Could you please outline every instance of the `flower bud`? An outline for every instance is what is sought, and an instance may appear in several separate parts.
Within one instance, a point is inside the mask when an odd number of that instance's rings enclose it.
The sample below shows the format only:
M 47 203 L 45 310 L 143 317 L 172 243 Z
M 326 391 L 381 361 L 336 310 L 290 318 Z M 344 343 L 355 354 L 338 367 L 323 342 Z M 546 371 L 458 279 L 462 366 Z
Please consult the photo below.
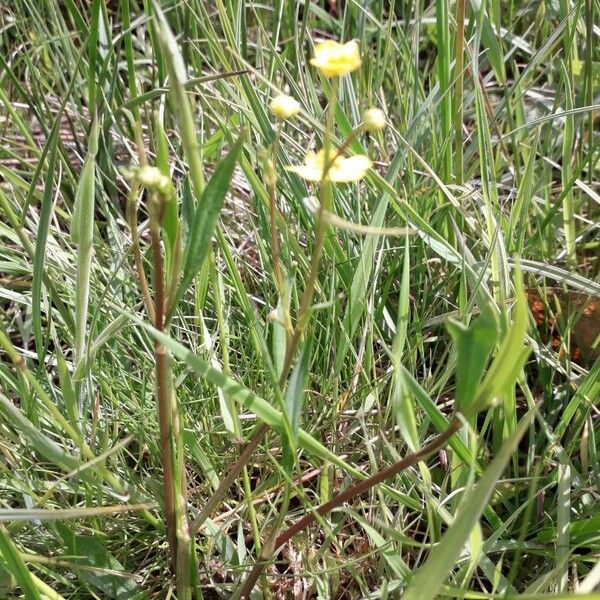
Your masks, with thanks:
M 376 108 L 372 108 L 367 110 L 363 112 L 363 122 L 365 129 L 371 133 L 375 133 L 384 129 L 386 125 L 386 121 L 384 112 L 380 109 Z
M 271 158 L 267 156 L 264 161 L 264 177 L 265 183 L 269 186 L 275 186 L 277 180 L 277 176 L 275 166 Z
M 162 174 L 162 173 L 157 167 L 145 166 L 137 169 L 136 177 L 139 184 L 150 190 L 155 190 L 164 195 L 169 195 L 171 187 L 171 182 L 169 178 Z
M 279 119 L 286 120 L 296 116 L 300 110 L 300 105 L 296 99 L 285 94 L 281 94 L 274 98 L 269 105 L 270 112 Z

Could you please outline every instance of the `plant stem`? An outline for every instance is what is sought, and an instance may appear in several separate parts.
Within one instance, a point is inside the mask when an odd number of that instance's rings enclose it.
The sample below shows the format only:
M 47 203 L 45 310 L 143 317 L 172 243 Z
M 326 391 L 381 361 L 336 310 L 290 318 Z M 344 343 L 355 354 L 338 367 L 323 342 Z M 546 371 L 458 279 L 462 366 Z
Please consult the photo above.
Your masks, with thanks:
M 315 237 L 315 247 L 313 251 L 309 276 L 301 300 L 297 321 L 293 332 L 287 345 L 279 385 L 283 391 L 287 376 L 308 320 L 317 280 L 320 263 L 325 240 L 329 226 L 329 222 L 326 216 L 332 207 L 333 200 L 331 182 L 328 177 L 328 172 L 339 153 L 333 154 L 331 144 L 334 126 L 334 117 L 337 98 L 338 78 L 332 80 L 324 140 L 324 165 L 320 188 L 320 202 L 316 218 L 317 226 Z M 278 514 L 277 521 L 254 566 L 234 598 L 248 598 L 262 572 L 272 559 L 278 532 L 286 516 L 289 504 L 290 494 L 290 484 L 286 482 L 284 500 Z M 342 148 L 346 147 L 350 142 L 346 141 Z
M 463 168 L 463 111 L 464 63 L 464 34 L 465 6 L 466 0 L 457 0 L 456 9 L 456 18 L 457 28 L 455 42 L 455 92 L 454 96 L 455 104 L 454 108 L 455 130 L 455 178 L 457 184 L 462 184 L 464 179 Z
M 269 205 L 270 227 L 271 241 L 273 257 L 273 266 L 275 278 L 279 294 L 283 299 L 284 289 L 284 281 L 280 261 L 280 248 L 277 227 L 276 180 L 275 176 L 269 178 L 267 185 L 269 197 Z M 281 125 L 278 125 L 272 147 L 272 155 L 273 169 L 275 168 L 281 132 Z
M 169 384 L 169 359 L 166 347 L 155 341 L 154 355 L 155 359 L 156 392 L 160 437 L 160 444 L 161 460 L 163 471 L 163 489 L 165 508 L 165 518 L 172 565 L 175 572 L 177 563 L 177 546 L 174 495 L 171 412 L 171 402 Z M 158 194 L 153 192 L 151 196 L 151 237 L 154 268 L 155 314 L 154 325 L 157 330 L 162 332 L 164 328 L 165 305 L 164 300 L 164 283 L 163 262 L 160 235 L 160 222 L 156 205 L 159 201 Z
M 132 249 L 134 257 L 136 277 L 144 302 L 149 319 L 154 323 L 156 320 L 156 314 L 154 304 L 145 274 L 141 253 L 139 242 L 139 237 L 137 217 L 137 203 L 136 199 L 139 187 L 136 183 L 132 183 L 132 187 L 130 191 L 126 212 L 127 221 L 130 228 L 132 239 Z
M 274 545 L 275 552 L 297 533 L 316 520 L 316 515 L 323 516 L 344 503 L 357 497 L 377 485 L 398 474 L 407 468 L 416 464 L 442 448 L 454 434 L 459 430 L 463 423 L 459 417 L 455 416 L 445 431 L 441 433 L 430 442 L 417 451 L 408 455 L 394 464 L 378 472 L 369 478 L 356 483 L 318 507 L 313 511 L 308 513 L 285 531 L 278 537 Z

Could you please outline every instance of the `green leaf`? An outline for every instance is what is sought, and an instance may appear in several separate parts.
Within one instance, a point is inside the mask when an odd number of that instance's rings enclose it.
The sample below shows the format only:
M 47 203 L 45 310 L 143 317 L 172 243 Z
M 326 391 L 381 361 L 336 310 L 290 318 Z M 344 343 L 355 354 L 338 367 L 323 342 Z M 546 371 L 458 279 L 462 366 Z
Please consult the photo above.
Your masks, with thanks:
M 289 380 L 284 397 L 286 410 L 295 442 L 296 442 L 300 424 L 300 417 L 305 398 L 305 392 L 308 376 L 311 357 L 312 343 L 312 339 L 309 335 L 301 350 L 300 356 Z
M 455 342 L 457 350 L 456 389 L 456 401 L 457 409 L 467 415 L 476 396 L 477 390 L 489 357 L 497 342 L 499 335 L 499 324 L 494 309 L 489 305 L 485 305 L 479 317 L 475 319 L 467 326 L 457 321 L 451 320 L 447 323 L 447 328 Z
M 57 529 L 69 549 L 69 554 L 73 555 L 71 562 L 95 568 L 99 570 L 73 568 L 78 578 L 92 587 L 98 589 L 109 598 L 116 600 L 141 600 L 147 596 L 140 591 L 130 574 L 123 571 L 123 566 L 111 553 L 107 551 L 104 545 L 94 537 L 77 535 L 68 527 L 57 523 Z M 124 574 L 118 574 L 114 571 L 122 572 Z
M 195 210 L 194 220 L 190 229 L 185 252 L 182 278 L 178 288 L 171 308 L 172 312 L 200 269 L 209 250 L 212 237 L 233 174 L 234 168 L 242 148 L 244 135 L 242 134 L 235 143 L 228 154 L 219 164 L 205 188 L 200 201 Z
M 160 42 L 169 75 L 172 104 L 177 113 L 183 148 L 188 164 L 194 194 L 197 199 L 204 190 L 204 179 L 201 156 L 196 133 L 194 114 L 185 89 L 186 79 L 186 68 L 176 39 L 168 24 L 165 15 L 155 2 L 153 5 L 159 25 L 160 33 Z
M 392 360 L 394 364 L 394 370 L 392 390 L 392 399 L 396 412 L 396 420 L 402 435 L 411 450 L 415 451 L 418 446 L 418 434 L 414 403 L 404 379 L 403 372 L 400 366 L 404 347 L 406 343 L 408 324 L 410 313 L 409 295 L 410 291 L 410 258 L 408 236 L 405 241 L 404 260 L 402 277 L 398 305 L 398 312 L 396 324 L 396 330 L 392 346 Z
M 299 358 L 290 377 L 286 388 L 284 397 L 285 421 L 284 420 L 286 439 L 284 436 L 283 445 L 284 466 L 289 474 L 291 474 L 297 447 L 301 413 L 305 398 L 305 392 L 308 376 L 311 357 L 312 341 L 312 337 L 308 336 L 301 350 Z
M 0 554 L 2 555 L 3 565 L 15 578 L 24 593 L 27 600 L 41 600 L 41 596 L 28 569 L 19 552 L 9 536 L 4 526 L 0 526 Z
M 170 263 L 170 259 L 174 250 L 179 230 L 179 216 L 178 203 L 175 196 L 171 195 L 166 201 L 165 210 L 162 223 L 162 227 L 166 237 L 167 262 Z M 156 165 L 164 176 L 170 179 L 168 142 L 161 117 L 155 118 L 155 128 L 154 128 L 156 148 Z
M 514 386 L 521 370 L 530 353 L 531 349 L 525 346 L 525 338 L 528 326 L 528 305 L 524 291 L 520 266 L 515 267 L 515 291 L 516 301 L 513 309 L 514 313 L 513 323 L 502 342 L 497 354 L 494 358 L 482 383 L 474 403 L 473 410 L 478 411 L 482 410 L 487 406 L 497 397 L 502 395 L 509 386 Z
M 535 413 L 531 410 L 523 418 L 512 435 L 507 439 L 494 459 L 485 471 L 478 483 L 474 486 L 461 502 L 461 507 L 453 523 L 436 546 L 432 548 L 426 562 L 417 572 L 403 596 L 403 600 L 426 600 L 435 598 L 449 573 L 454 566 L 465 544 L 471 535 L 488 503 L 498 480 L 516 448 L 521 438 L 529 426 Z
M 77 246 L 77 265 L 75 295 L 75 334 L 74 361 L 76 365 L 82 358 L 85 350 L 91 271 L 91 264 L 93 244 L 93 236 L 95 193 L 95 158 L 98 144 L 99 126 L 98 121 L 93 122 L 88 142 L 88 154 L 77 186 L 75 204 L 72 217 L 71 236 L 72 240 Z M 81 402 L 81 396 L 77 399 Z
M 44 275 L 44 264 L 48 231 L 52 209 L 52 200 L 54 184 L 54 177 L 57 151 L 58 127 L 52 129 L 49 142 L 50 148 L 48 163 L 48 172 L 44 186 L 44 190 L 36 238 L 35 251 L 33 262 L 32 287 L 31 293 L 32 301 L 32 321 L 36 351 L 38 356 L 38 362 L 43 365 L 46 351 L 43 341 L 41 322 L 41 313 L 42 282 Z
M 60 467 L 65 471 L 68 472 L 81 467 L 81 462 L 69 454 L 56 442 L 48 437 L 29 421 L 20 409 L 4 395 L 0 392 L 0 414 L 7 423 L 24 438 L 28 446 L 46 460 Z
M 77 399 L 71 376 L 61 347 L 57 346 L 56 355 L 58 375 L 64 403 L 67 414 L 73 423 L 77 423 Z

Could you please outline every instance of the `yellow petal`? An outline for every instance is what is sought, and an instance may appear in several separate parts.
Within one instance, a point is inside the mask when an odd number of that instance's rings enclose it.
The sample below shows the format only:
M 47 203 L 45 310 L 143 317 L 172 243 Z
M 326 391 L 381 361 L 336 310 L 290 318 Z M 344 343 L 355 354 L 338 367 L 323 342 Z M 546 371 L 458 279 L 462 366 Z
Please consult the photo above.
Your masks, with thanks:
M 336 183 L 357 181 L 363 178 L 372 164 L 371 160 L 365 155 L 358 155 L 346 158 L 339 156 L 335 158 L 326 175 L 326 179 Z M 289 166 L 285 169 L 295 173 L 307 181 L 316 182 L 323 180 L 323 173 L 325 156 L 322 149 L 317 153 L 311 152 L 307 153 L 304 164 L 295 166 Z M 332 149 L 332 156 L 335 156 L 336 151 Z
M 333 182 L 354 182 L 360 180 L 366 175 L 368 170 L 372 167 L 372 161 L 365 155 L 358 155 L 337 160 L 330 170 L 329 177 Z
M 322 168 L 318 168 L 316 165 L 304 165 L 286 166 L 285 169 L 290 172 L 294 172 L 302 178 L 308 181 L 316 182 L 321 181 L 323 173 Z

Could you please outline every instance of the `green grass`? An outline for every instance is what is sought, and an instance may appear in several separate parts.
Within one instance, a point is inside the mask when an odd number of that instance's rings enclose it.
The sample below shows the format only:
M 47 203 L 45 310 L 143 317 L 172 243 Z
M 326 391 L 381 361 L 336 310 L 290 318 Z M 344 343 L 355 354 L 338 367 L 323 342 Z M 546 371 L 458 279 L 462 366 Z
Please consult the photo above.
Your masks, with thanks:
M 256 581 L 252 598 L 489 598 L 600 597 L 599 425 L 600 375 L 600 214 L 598 109 L 600 4 L 595 0 L 463 3 L 450 2 L 183 0 L 17 1 L 0 5 L 0 598 L 94 599 L 232 598 Z M 306 149 L 343 144 L 371 106 L 386 111 L 387 129 L 350 139 L 348 154 L 367 153 L 376 165 L 360 183 L 322 186 L 307 183 L 283 167 L 303 162 Z M 363 66 L 334 85 L 309 64 L 316 42 L 323 38 L 359 41 Z M 279 128 L 267 104 L 281 90 L 299 99 L 302 113 Z M 137 168 L 155 165 L 173 184 L 154 188 Z M 275 182 L 269 179 L 267 159 L 276 139 Z M 323 209 L 309 210 L 307 196 L 320 196 Z M 464 28 L 454 19 L 464 11 Z

